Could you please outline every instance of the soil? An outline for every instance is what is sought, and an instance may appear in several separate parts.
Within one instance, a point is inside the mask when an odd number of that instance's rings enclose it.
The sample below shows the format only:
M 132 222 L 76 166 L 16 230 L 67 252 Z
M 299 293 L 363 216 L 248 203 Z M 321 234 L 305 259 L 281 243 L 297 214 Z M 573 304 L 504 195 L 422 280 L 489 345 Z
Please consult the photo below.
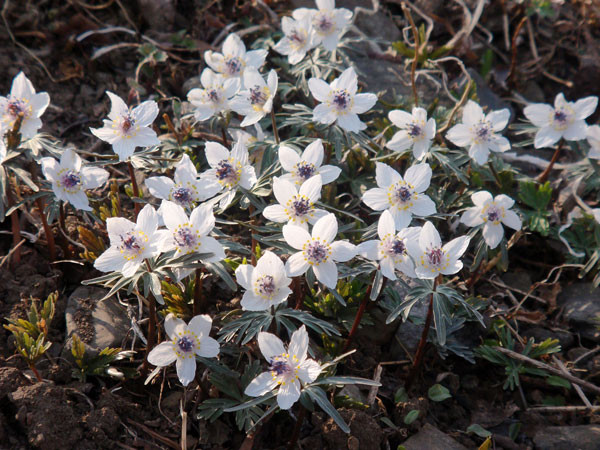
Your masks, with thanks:
M 184 1 L 92 2 L 47 0 L 36 2 L 11 2 L 5 14 L 15 38 L 44 62 L 45 70 L 29 53 L 12 41 L 6 28 L 0 28 L 0 58 L 5 69 L 0 74 L 0 92 L 8 93 L 12 78 L 22 69 L 38 89 L 48 91 L 53 103 L 44 116 L 45 131 L 79 148 L 100 153 L 107 150 L 89 133 L 89 126 L 98 126 L 107 112 L 106 89 L 134 99 L 136 89 L 160 94 L 163 98 L 186 97 L 186 81 L 199 74 L 201 56 L 225 25 L 234 21 L 268 24 L 268 17 L 250 2 L 229 0 L 218 2 Z M 85 384 L 72 377 L 74 363 L 61 356 L 66 334 L 64 316 L 66 300 L 82 280 L 97 276 L 89 264 L 49 263 L 44 240 L 23 245 L 22 263 L 12 269 L 0 268 L 0 319 L 24 318 L 32 301 L 42 301 L 52 292 L 59 291 L 55 317 L 49 326 L 52 348 L 37 366 L 44 381 L 40 383 L 17 355 L 11 332 L 0 327 L 0 449 L 45 449 L 179 448 L 181 390 L 171 369 L 146 386 L 141 378 L 119 380 L 106 377 L 90 377 Z M 395 449 L 429 423 L 468 448 L 477 448 L 484 440 L 464 430 L 477 423 L 497 436 L 495 448 L 532 449 L 535 432 L 551 425 L 586 425 L 600 422 L 597 415 L 567 413 L 543 414 L 527 411 L 519 391 L 503 390 L 505 375 L 498 367 L 478 358 L 476 365 L 450 354 L 445 360 L 430 348 L 417 383 L 400 403 L 394 397 L 406 378 L 411 361 L 393 359 L 394 332 L 382 343 L 375 343 L 365 327 L 354 340 L 359 351 L 349 357 L 342 374 L 373 378 L 380 367 L 381 384 L 371 404 L 365 404 L 370 390 L 361 390 L 362 404 L 338 409 L 352 432 L 345 435 L 331 418 L 318 410 L 309 414 L 301 429 L 299 443 L 304 449 Z M 505 83 L 511 56 L 501 43 L 494 46 L 497 60 L 485 87 L 497 96 L 508 97 L 516 91 L 536 100 L 549 99 L 562 90 L 569 99 L 600 94 L 600 74 L 598 10 L 565 5 L 559 14 L 562 20 L 551 26 L 536 16 L 533 20 L 546 34 L 539 40 L 558 41 L 554 57 L 538 68 L 523 63 L 531 59 L 526 36 L 519 37 L 516 56 L 518 63 L 515 83 Z M 265 421 L 251 440 L 238 430 L 233 415 L 225 415 L 212 422 L 196 419 L 193 407 L 203 398 L 220 396 L 216 388 L 206 392 L 198 389 L 188 395 L 188 448 L 215 449 L 248 448 L 284 449 L 295 423 L 292 417 L 282 412 Z M 520 334 L 560 338 L 563 358 L 572 362 L 598 344 L 582 338 L 562 317 L 562 309 L 555 303 L 561 288 L 558 284 L 536 288 L 531 294 L 547 300 L 547 305 L 535 304 L 519 316 Z M 194 50 L 170 50 L 168 62 L 149 65 L 134 83 L 132 76 L 142 58 L 131 46 L 116 49 L 94 59 L 94 51 L 113 44 L 139 42 L 127 34 L 96 34 L 80 42 L 75 36 L 112 25 L 131 29 L 133 25 L 145 35 L 164 43 L 178 30 L 186 30 Z M 523 238 L 518 250 L 511 253 L 511 287 L 524 272 L 527 279 L 521 289 L 527 291 L 534 280 L 542 280 L 553 266 L 562 263 L 563 255 L 536 235 Z M 578 393 L 526 376 L 522 377 L 526 401 L 537 404 L 558 399 L 568 405 L 580 404 Z M 461 8 L 430 2 L 436 26 L 432 39 L 441 42 L 462 25 Z M 473 37 L 455 50 L 468 66 L 478 68 L 487 47 Z M 209 297 L 216 299 L 211 314 L 230 309 L 235 304 L 216 281 L 209 279 L 203 283 Z M 490 298 L 491 309 L 498 312 L 508 304 L 506 291 L 484 282 L 477 293 Z M 501 2 L 493 2 L 479 24 L 502 37 Z M 600 384 L 600 354 L 585 358 L 577 367 L 591 383 Z M 440 403 L 428 400 L 427 389 L 437 382 L 448 388 L 453 397 Z M 79 309 L 75 319 L 80 330 L 91 330 L 91 309 Z M 466 330 L 471 343 L 481 343 L 488 332 L 474 325 Z M 382 2 L 386 16 L 401 17 L 397 2 Z M 291 9 L 290 2 L 267 2 L 279 15 Z M 12 245 L 10 236 L 0 235 L 0 253 L 6 254 Z M 513 31 L 523 12 L 516 6 L 509 11 Z M 509 428 L 518 423 L 521 429 L 515 440 L 508 439 Z M 78 239 L 73 217 L 68 218 L 70 238 Z M 417 419 L 408 425 L 403 420 L 412 410 L 420 411 Z M 163 4 L 162 13 L 147 12 L 148 4 Z M 576 281 L 576 274 L 566 274 L 560 281 L 565 285 Z M 548 78 L 542 71 L 573 83 L 568 85 Z M 162 102 L 160 111 L 172 114 L 168 101 Z M 127 176 L 115 168 L 114 176 L 121 182 Z M 83 331 L 79 337 L 86 343 L 92 338 Z M 69 245 L 74 256 L 82 249 Z M 24 221 L 23 225 L 35 232 L 34 226 Z M 9 231 L 9 220 L 0 225 Z M 209 386 L 203 377 L 202 388 Z

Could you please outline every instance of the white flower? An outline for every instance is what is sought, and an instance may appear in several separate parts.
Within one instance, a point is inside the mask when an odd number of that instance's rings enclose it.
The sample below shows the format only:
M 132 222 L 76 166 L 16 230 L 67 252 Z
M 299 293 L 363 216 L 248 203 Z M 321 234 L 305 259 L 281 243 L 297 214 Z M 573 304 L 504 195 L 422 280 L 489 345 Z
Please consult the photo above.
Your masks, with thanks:
M 356 255 L 356 246 L 346 241 L 334 241 L 338 231 L 338 223 L 334 214 L 329 213 L 316 222 L 310 235 L 307 230 L 295 225 L 285 225 L 282 231 L 286 242 L 292 247 L 300 251 L 290 256 L 286 263 L 286 271 L 288 276 L 294 277 L 304 274 L 311 266 L 317 279 L 326 286 L 332 289 L 336 287 L 338 276 L 336 262 L 347 262 Z
M 0 164 L 2 164 L 7 155 L 7 149 L 6 145 L 4 141 L 4 136 L 1 135 L 1 132 L 0 134 Z
M 278 387 L 277 398 L 278 406 L 282 409 L 290 409 L 300 396 L 301 390 L 301 383 L 311 383 L 318 377 L 321 371 L 320 365 L 314 360 L 307 358 L 309 338 L 304 325 L 292 334 L 289 347 L 286 349 L 282 341 L 275 335 L 265 332 L 260 332 L 257 339 L 260 350 L 269 364 L 269 370 L 252 380 L 245 390 L 245 394 L 254 397 L 259 397 Z
M 321 194 L 322 182 L 320 175 L 316 175 L 303 184 L 298 191 L 294 185 L 288 181 L 281 178 L 275 177 L 273 183 L 273 192 L 279 204 L 267 206 L 263 211 L 264 217 L 274 222 L 283 223 L 287 222 L 289 224 L 296 225 L 308 230 L 308 223 L 314 224 L 320 218 L 327 214 L 326 210 L 316 209 L 314 205 L 319 199 Z
M 435 279 L 439 274 L 450 275 L 454 274 L 462 269 L 463 264 L 459 259 L 467 249 L 470 239 L 468 236 L 462 236 L 455 239 L 443 246 L 438 232 L 431 222 L 427 221 L 422 228 L 417 239 L 411 239 L 406 242 L 409 254 L 413 259 L 415 263 L 415 271 L 418 278 L 423 279 Z
M 165 231 L 158 230 L 158 215 L 151 205 L 146 205 L 139 213 L 136 224 L 122 217 L 107 218 L 107 229 L 110 241 L 110 247 L 95 260 L 94 267 L 103 272 L 110 272 L 117 271 L 122 273 L 124 277 L 130 277 L 134 275 L 145 259 L 157 256 L 160 252 Z
M 293 16 L 296 20 L 300 20 L 307 15 L 312 19 L 313 28 L 317 38 L 316 43 L 322 43 L 324 48 L 328 51 L 332 52 L 337 48 L 340 38 L 351 21 L 353 14 L 350 10 L 343 8 L 335 9 L 335 0 L 315 0 L 318 10 L 302 8 L 297 9 L 293 12 Z
M 485 115 L 480 105 L 470 100 L 469 100 L 463 110 L 462 123 L 456 125 L 451 128 L 446 135 L 446 138 L 459 147 L 469 147 L 469 155 L 478 165 L 483 165 L 487 162 L 490 151 L 497 152 L 504 152 L 510 149 L 510 142 L 504 137 L 497 134 L 507 126 L 510 116 L 510 112 L 507 108 L 500 110 L 491 112 Z
M 481 191 L 472 195 L 471 198 L 475 206 L 467 209 L 463 214 L 460 221 L 466 225 L 472 227 L 484 224 L 483 231 L 483 238 L 490 249 L 496 248 L 501 241 L 504 235 L 504 231 L 503 224 L 515 230 L 520 230 L 522 225 L 521 220 L 515 212 L 509 209 L 514 205 L 514 200 L 503 194 L 493 197 L 488 191 Z
M 395 270 L 399 270 L 406 275 L 410 277 L 416 277 L 414 269 L 414 265 L 407 251 L 407 241 L 416 239 L 420 231 L 420 227 L 404 228 L 397 234 L 394 220 L 390 212 L 387 210 L 381 214 L 378 224 L 378 232 L 379 240 L 372 240 L 361 243 L 357 247 L 358 254 L 373 261 L 378 261 L 381 269 L 381 274 L 391 280 L 396 280 Z
M 165 319 L 164 326 L 169 340 L 161 343 L 151 350 L 148 356 L 148 363 L 161 367 L 167 366 L 176 361 L 176 369 L 179 380 L 185 387 L 195 378 L 196 365 L 196 356 L 207 358 L 216 357 L 219 353 L 219 343 L 209 336 L 212 325 L 212 318 L 207 315 L 200 315 L 193 317 L 187 325 L 183 320 L 177 318 L 170 313 Z
M 20 132 L 24 139 L 32 138 L 37 132 L 42 125 L 41 117 L 50 103 L 50 97 L 46 92 L 36 93 L 35 89 L 30 81 L 23 72 L 20 72 L 13 80 L 10 94 L 6 97 L 0 96 L 0 135 L 12 129 L 17 118 L 21 113 L 23 116 Z
M 98 129 L 90 128 L 90 131 L 98 138 L 112 145 L 114 151 L 119 157 L 119 161 L 125 161 L 133 154 L 136 147 L 147 147 L 160 144 L 155 131 L 150 127 L 157 116 L 159 111 L 156 101 L 146 101 L 134 108 L 129 108 L 121 98 L 111 92 L 105 91 L 111 101 L 111 110 L 107 119 L 103 120 L 104 126 Z
M 567 140 L 576 141 L 585 139 L 587 126 L 585 119 L 594 113 L 598 102 L 598 97 L 592 96 L 581 99 L 573 103 L 567 101 L 561 92 L 556 96 L 553 107 L 547 104 L 538 103 L 529 105 L 524 108 L 524 113 L 528 120 L 532 122 L 535 126 L 540 128 L 535 135 L 534 144 L 535 148 L 549 147 L 559 141 L 561 137 Z
M 215 180 L 201 179 L 199 181 L 197 171 L 189 156 L 184 154 L 181 160 L 175 167 L 174 180 L 164 176 L 152 177 L 145 180 L 145 183 L 152 195 L 160 199 L 171 201 L 189 210 L 193 208 L 197 203 L 205 200 L 214 196 L 221 190 L 221 186 Z
M 253 69 L 258 70 L 263 64 L 267 54 L 267 50 L 257 50 L 246 52 L 246 48 L 242 40 L 235 34 L 230 34 L 225 40 L 223 44 L 222 53 L 207 51 L 203 54 L 206 62 L 215 72 L 220 73 L 226 78 L 236 77 L 241 78 L 247 69 Z
M 243 310 L 254 311 L 261 311 L 266 310 L 285 301 L 292 292 L 289 286 L 292 280 L 286 276 L 284 264 L 278 256 L 269 251 L 265 251 L 256 263 L 256 267 L 248 264 L 243 264 L 238 267 L 235 272 L 237 281 L 246 291 L 242 297 L 241 304 Z
M 329 125 L 337 121 L 337 125 L 347 131 L 356 133 L 367 128 L 365 123 L 361 122 L 357 114 L 365 113 L 374 106 L 377 100 L 377 96 L 371 93 L 363 94 L 357 94 L 357 76 L 353 68 L 351 67 L 346 70 L 330 84 L 321 79 L 315 78 L 311 78 L 308 82 L 310 91 L 315 99 L 322 103 L 316 106 L 313 112 L 313 120 L 320 123 Z
M 233 137 L 234 142 L 236 143 L 241 141 L 244 146 L 249 147 L 253 145 L 258 141 L 265 141 L 266 136 L 262 128 L 259 123 L 254 123 L 254 135 L 244 130 L 240 129 L 228 129 L 229 134 Z
M 161 208 L 163 213 L 162 217 L 169 232 L 164 233 L 164 239 L 162 245 L 162 252 L 176 250 L 176 256 L 181 254 L 202 253 L 211 253 L 214 255 L 203 259 L 203 261 L 210 262 L 216 262 L 225 258 L 224 250 L 222 246 L 215 238 L 208 236 L 215 226 L 215 218 L 212 209 L 212 205 L 208 203 L 203 204 L 193 209 L 189 217 L 189 219 L 182 207 L 170 201 L 163 201 Z
M 310 15 L 306 14 L 303 18 L 297 20 L 287 17 L 282 17 L 282 29 L 284 33 L 284 37 L 273 47 L 278 53 L 288 56 L 288 60 L 291 65 L 295 65 L 304 59 L 306 53 L 317 45 L 315 32 L 312 28 L 312 21 Z
M 58 199 L 72 204 L 74 208 L 87 211 L 92 211 L 85 190 L 97 188 L 101 186 L 107 181 L 109 174 L 107 171 L 99 167 L 83 166 L 81 158 L 71 149 L 67 149 L 63 153 L 59 162 L 51 157 L 45 157 L 41 159 L 42 171 L 47 180 L 51 182 L 53 191 Z
M 394 151 L 401 152 L 412 147 L 414 159 L 420 160 L 423 158 L 430 147 L 436 132 L 436 123 L 433 118 L 427 119 L 427 113 L 425 109 L 418 107 L 414 107 L 411 114 L 401 110 L 394 110 L 389 112 L 388 116 L 391 122 L 400 129 L 385 146 Z
M 587 140 L 590 146 L 589 152 L 588 154 L 588 158 L 593 159 L 600 159 L 600 125 L 594 125 L 588 127 L 586 132 Z
M 321 139 L 317 139 L 307 146 L 300 157 L 291 147 L 280 146 L 279 151 L 279 161 L 284 170 L 290 173 L 283 174 L 281 178 L 292 182 L 297 185 L 301 185 L 306 181 L 316 175 L 321 175 L 323 185 L 328 184 L 336 180 L 339 176 L 341 172 L 341 168 L 330 165 L 322 165 L 324 157 L 324 149 Z
M 411 166 L 406 172 L 404 178 L 396 171 L 384 163 L 376 163 L 376 180 L 378 187 L 365 192 L 362 199 L 365 204 L 374 210 L 389 210 L 396 224 L 396 229 L 400 230 L 407 227 L 410 223 L 413 215 L 425 217 L 436 213 L 436 205 L 428 196 L 422 193 L 430 186 L 432 173 L 430 165 L 423 163 Z
M 231 110 L 230 101 L 240 89 L 240 78 L 225 78 L 220 74 L 215 74 L 210 68 L 205 68 L 201 75 L 201 82 L 204 89 L 194 88 L 187 95 L 187 99 L 194 107 L 194 116 L 197 121 L 204 121 L 219 113 L 224 113 Z
M 230 103 L 231 109 L 241 115 L 245 116 L 240 125 L 243 127 L 255 124 L 267 114 L 271 113 L 273 105 L 273 98 L 277 91 L 278 81 L 277 73 L 273 69 L 269 72 L 266 83 L 258 71 L 254 70 L 247 70 L 243 75 L 244 89 Z

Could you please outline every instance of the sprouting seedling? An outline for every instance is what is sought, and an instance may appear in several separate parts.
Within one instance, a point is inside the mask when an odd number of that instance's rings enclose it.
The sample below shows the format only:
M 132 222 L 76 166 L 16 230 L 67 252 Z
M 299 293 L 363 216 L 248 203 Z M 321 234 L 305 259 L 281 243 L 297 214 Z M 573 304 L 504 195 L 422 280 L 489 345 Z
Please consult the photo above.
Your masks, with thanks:
M 50 324 L 55 313 L 55 307 L 58 296 L 58 292 L 54 292 L 47 297 L 42 306 L 41 310 L 38 310 L 36 303 L 32 298 L 32 303 L 26 319 L 8 319 L 9 324 L 3 326 L 15 336 L 17 349 L 35 375 L 38 381 L 43 381 L 35 365 L 36 363 L 52 345 L 47 339 Z

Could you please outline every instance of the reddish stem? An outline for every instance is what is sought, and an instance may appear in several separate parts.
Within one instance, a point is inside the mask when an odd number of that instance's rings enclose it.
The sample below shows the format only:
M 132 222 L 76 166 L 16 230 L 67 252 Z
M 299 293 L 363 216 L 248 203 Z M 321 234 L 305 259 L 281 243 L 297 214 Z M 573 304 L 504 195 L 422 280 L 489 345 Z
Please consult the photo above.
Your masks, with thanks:
M 540 183 L 545 183 L 555 163 L 558 159 L 564 141 L 561 140 L 561 141 L 558 147 L 555 151 L 548 165 L 544 171 L 539 176 L 536 180 Z
M 295 304 L 294 309 L 298 310 L 302 309 L 304 301 L 304 292 L 302 280 L 301 276 L 293 278 L 293 284 L 292 288 L 294 293 L 295 300 Z
M 48 224 L 44 211 L 44 206 L 40 198 L 35 199 L 35 203 L 40 213 L 40 216 L 42 223 L 48 246 L 49 254 L 50 261 L 56 261 L 56 248 L 53 234 L 51 229 Z
M 357 331 L 363 316 L 365 310 L 368 303 L 372 288 L 373 282 L 367 287 L 367 290 L 360 304 L 357 312 L 352 326 L 348 336 L 344 345 L 342 353 L 344 353 L 348 350 L 353 339 Z
M 32 364 L 31 363 L 30 368 L 33 372 L 36 377 L 36 378 L 38 381 L 39 382 L 43 382 L 43 380 L 40 374 L 34 364 Z
M 195 316 L 201 314 L 205 309 L 204 301 L 204 297 L 202 294 L 202 288 L 203 284 L 202 275 L 202 269 L 198 267 L 195 271 L 194 297 L 193 306 L 193 315 Z
M 302 424 L 305 418 L 306 414 L 306 408 L 300 404 L 299 406 L 300 410 L 299 409 L 297 420 L 290 440 L 288 445 L 287 450 L 294 450 L 296 446 L 300 433 Z
M 133 197 L 139 197 L 139 191 L 137 181 L 135 176 L 134 169 L 130 161 L 127 161 L 127 163 L 129 174 L 131 180 L 133 192 Z M 136 221 L 139 213 L 141 209 L 141 205 L 137 202 L 134 202 L 134 208 Z
M 426 345 L 429 332 L 433 318 L 433 306 L 434 296 L 432 292 L 428 309 L 425 323 L 412 366 L 405 384 L 405 389 L 408 390 L 412 384 L 421 365 Z M 437 285 L 437 277 L 434 283 L 434 291 Z
M 16 248 L 12 255 L 11 261 L 11 265 L 14 267 L 21 263 L 21 250 L 19 246 L 18 246 L 21 240 L 20 225 L 18 210 L 19 209 L 15 209 L 10 215 L 11 219 L 11 228 L 13 239 L 13 247 Z M 8 204 L 9 208 L 16 204 L 11 188 L 10 181 L 7 186 L 7 190 Z

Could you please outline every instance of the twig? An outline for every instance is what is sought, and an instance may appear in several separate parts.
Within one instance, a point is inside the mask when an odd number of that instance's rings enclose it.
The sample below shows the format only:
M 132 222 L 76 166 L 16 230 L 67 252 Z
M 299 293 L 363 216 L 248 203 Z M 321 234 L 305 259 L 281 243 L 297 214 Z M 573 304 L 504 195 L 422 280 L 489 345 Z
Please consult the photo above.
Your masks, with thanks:
M 548 165 L 544 171 L 539 175 L 536 181 L 540 183 L 545 183 L 555 163 L 558 159 L 561 150 L 564 144 L 564 140 L 562 138 L 559 145 L 553 155 Z
M 414 100 L 415 106 L 418 106 L 418 94 L 416 86 L 415 74 L 418 61 L 420 48 L 418 31 L 413 19 L 412 15 L 409 9 L 407 8 L 406 3 L 403 2 L 401 5 L 403 11 L 411 26 L 414 42 L 414 55 L 413 60 L 411 66 L 411 84 Z
M 516 41 L 521 29 L 527 20 L 527 15 L 521 19 L 521 20 L 517 26 L 513 34 L 511 42 L 511 63 L 509 73 L 507 79 L 511 80 L 514 84 L 513 78 L 515 73 L 516 68 L 517 48 Z
M 584 359 L 600 351 L 600 346 L 597 346 L 597 347 L 583 354 L 574 360 L 573 363 L 574 365 L 578 363 Z
M 581 389 L 578 385 L 574 384 L 573 386 L 575 390 L 583 402 L 587 407 L 592 407 L 592 405 Z M 560 359 L 558 359 L 554 354 L 552 358 L 554 362 L 560 369 L 564 374 L 570 374 L 570 373 Z
M 473 82 L 470 78 L 464 90 L 463 94 L 459 102 L 455 104 L 454 108 L 451 110 L 450 114 L 446 123 L 443 127 L 438 130 L 437 136 L 441 139 L 442 134 L 450 127 L 455 116 L 459 108 L 460 108 L 465 104 L 468 99 L 468 96 Z
M 139 191 L 137 181 L 135 175 L 134 169 L 130 161 L 128 159 L 127 164 L 129 174 L 132 184 L 133 193 L 133 197 L 139 197 Z M 134 206 L 135 216 L 136 220 L 141 208 L 139 203 L 134 201 Z
M 274 109 L 271 109 L 271 117 L 273 132 L 276 143 L 278 145 L 280 144 L 280 140 L 278 132 L 278 130 L 275 117 Z
M 524 355 L 502 347 L 495 347 L 496 350 L 510 357 L 544 370 L 546 370 L 556 375 L 582 387 L 584 389 L 597 394 L 600 394 L 600 387 L 597 386 L 589 382 L 576 377 L 567 373 L 563 373 L 562 371 L 542 362 L 535 360 Z
M 591 407 L 585 406 L 541 406 L 539 407 L 533 407 L 529 408 L 529 411 L 542 412 L 554 413 L 561 412 L 600 412 L 600 406 L 589 406 Z
M 26 239 L 22 239 L 19 243 L 12 247 L 8 253 L 4 256 L 0 262 L 0 268 L 8 261 L 13 254 L 14 252 L 18 251 L 22 244 L 25 243 Z

